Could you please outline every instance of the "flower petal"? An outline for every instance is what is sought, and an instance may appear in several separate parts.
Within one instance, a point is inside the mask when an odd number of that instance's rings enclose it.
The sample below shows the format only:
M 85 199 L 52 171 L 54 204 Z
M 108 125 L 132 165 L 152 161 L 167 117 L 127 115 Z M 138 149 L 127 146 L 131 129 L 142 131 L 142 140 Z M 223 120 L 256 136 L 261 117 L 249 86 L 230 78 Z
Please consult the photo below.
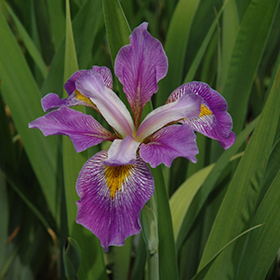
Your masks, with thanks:
M 227 112 L 227 103 L 225 99 L 217 91 L 213 90 L 210 86 L 205 83 L 201 82 L 192 82 L 183 85 L 176 89 L 169 97 L 166 103 L 173 102 L 182 96 L 194 93 L 201 97 L 202 101 L 201 106 L 201 111 L 200 115 L 196 118 L 190 118 L 183 121 L 193 127 L 193 129 L 197 131 L 210 138 L 218 140 L 221 145 L 225 149 L 229 148 L 234 143 L 236 138 L 234 133 L 232 131 L 232 120 L 231 116 Z
M 37 128 L 41 130 L 45 136 L 61 134 L 59 135 L 66 135 L 70 138 L 74 145 L 77 152 L 80 152 L 92 146 L 96 145 L 105 140 L 112 140 L 116 137 L 100 125 L 92 116 L 84 114 L 75 110 L 71 109 L 67 107 L 62 107 L 57 110 L 50 112 L 44 116 L 37 119 L 29 123 L 29 128 Z
M 43 109 L 46 112 L 50 110 L 58 108 L 62 106 L 72 107 L 73 106 L 82 105 L 86 106 L 91 107 L 96 110 L 97 110 L 96 106 L 92 102 L 90 99 L 84 96 L 78 91 L 76 89 L 76 80 L 83 74 L 89 70 L 80 70 L 71 75 L 71 76 L 65 84 L 65 88 L 69 96 L 65 99 L 61 99 L 57 94 L 51 93 L 46 95 L 41 101 Z M 101 75 L 105 87 L 112 89 L 112 76 L 111 72 L 107 67 L 103 67 L 93 66 L 92 69 Z
M 128 236 L 140 233 L 141 227 L 139 216 L 142 208 L 152 195 L 154 187 L 154 182 L 150 171 L 145 162 L 138 155 L 135 164 L 123 166 L 110 166 L 103 164 L 107 157 L 107 151 L 101 151 L 87 161 L 80 172 L 76 185 L 77 192 L 81 199 L 77 203 L 78 207 L 77 222 L 93 232 L 100 240 L 102 246 L 108 251 L 108 247 L 112 245 L 120 246 L 124 245 L 124 241 Z
M 150 99 L 153 94 L 157 92 L 158 88 L 157 82 L 166 75 L 168 67 L 168 62 L 167 57 L 161 44 L 157 39 L 153 38 L 147 30 L 148 23 L 142 23 L 141 25 L 134 29 L 130 37 L 130 45 L 123 46 L 120 50 L 115 60 L 115 74 L 123 85 L 123 88 L 132 109 L 136 125 L 137 127 L 140 122 L 141 114 L 143 107 Z
M 104 161 L 106 164 L 115 166 L 118 165 L 126 165 L 135 163 L 136 159 L 136 153 L 138 148 L 140 144 L 140 142 L 135 141 L 133 137 L 129 135 L 122 139 L 115 139 L 112 144 L 109 150 L 108 151 L 108 159 Z
M 167 167 L 170 167 L 174 159 L 179 156 L 188 158 L 191 161 L 195 163 L 197 162 L 195 155 L 198 154 L 198 150 L 196 142 L 196 136 L 192 128 L 186 124 L 184 125 L 173 125 L 165 127 L 154 134 L 149 138 L 146 144 L 142 143 L 140 147 L 140 155 L 143 160 L 151 165 L 152 168 L 154 168 L 163 162 Z
M 201 98 L 194 94 L 189 94 L 183 96 L 175 101 L 157 108 L 147 115 L 141 124 L 137 132 L 136 137 L 137 141 L 141 142 L 147 137 L 161 128 L 170 123 L 179 121 L 186 118 L 194 118 L 198 116 L 200 111 L 201 103 Z
M 103 80 L 100 74 L 93 70 L 89 70 L 79 77 L 76 81 L 76 86 L 78 91 L 84 96 L 89 98 L 95 104 L 102 115 L 106 120 L 112 128 L 113 127 L 123 138 L 127 135 L 132 135 L 134 131 L 134 124 L 130 114 L 128 110 L 124 104 L 114 92 L 108 88 L 104 86 Z

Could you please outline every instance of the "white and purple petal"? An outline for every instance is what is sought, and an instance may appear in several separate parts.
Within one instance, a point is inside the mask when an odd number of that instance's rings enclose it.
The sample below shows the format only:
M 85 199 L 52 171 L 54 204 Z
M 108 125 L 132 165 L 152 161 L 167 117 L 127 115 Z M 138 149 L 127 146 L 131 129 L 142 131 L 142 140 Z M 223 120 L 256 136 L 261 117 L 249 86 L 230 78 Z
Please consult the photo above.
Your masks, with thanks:
M 151 165 L 152 169 L 162 163 L 169 167 L 171 166 L 173 160 L 177 157 L 184 157 L 195 163 L 196 163 L 196 154 L 198 154 L 198 150 L 196 142 L 196 136 L 192 128 L 189 125 L 186 124 L 182 125 L 172 125 L 165 127 L 149 137 L 147 143 L 142 143 L 140 147 L 140 155 L 143 160 Z
M 138 156 L 135 163 L 131 165 L 121 166 L 109 166 L 103 163 L 107 157 L 107 151 L 101 151 L 87 161 L 81 170 L 76 185 L 76 189 L 80 199 L 77 203 L 78 209 L 77 222 L 93 232 L 99 239 L 106 252 L 111 245 L 121 246 L 124 245 L 124 240 L 131 235 L 139 233 L 141 229 L 140 218 L 140 211 L 153 194 L 154 186 L 154 181 L 150 171 L 145 162 Z
M 106 164 L 115 166 L 118 165 L 126 165 L 135 163 L 136 159 L 136 153 L 138 148 L 141 142 L 137 142 L 130 134 L 123 139 L 115 139 L 110 147 L 108 151 L 108 157 L 105 162 Z
M 115 74 L 123 85 L 123 88 L 132 109 L 136 125 L 137 127 L 139 124 L 142 110 L 144 106 L 150 99 L 152 95 L 158 91 L 158 87 L 157 83 L 166 75 L 168 67 L 168 62 L 167 57 L 161 44 L 157 39 L 153 38 L 147 30 L 148 23 L 142 23 L 141 25 L 134 29 L 130 37 L 130 44 L 121 48 L 115 60 Z
M 96 110 L 97 109 L 90 99 L 82 95 L 76 88 L 76 81 L 80 76 L 89 70 L 80 70 L 71 75 L 71 76 L 65 84 L 64 86 L 69 96 L 65 99 L 61 99 L 57 94 L 51 93 L 47 94 L 41 101 L 42 107 L 45 112 L 64 106 L 70 107 L 80 105 L 91 107 Z M 112 81 L 112 75 L 110 70 L 106 67 L 93 66 L 92 69 L 101 75 L 105 87 L 112 89 L 113 86 Z
M 147 137 L 152 134 L 166 125 L 176 122 L 178 122 L 186 118 L 197 118 L 200 112 L 201 102 L 201 98 L 194 94 L 187 94 L 189 95 L 184 95 L 180 98 L 168 104 L 159 107 L 150 112 L 142 122 L 136 134 L 136 140 L 141 142 Z
M 201 97 L 202 102 L 201 105 L 201 111 L 198 117 L 194 118 L 189 118 L 181 122 L 189 124 L 193 129 L 201 133 L 206 136 L 219 141 L 219 142 L 225 150 L 230 147 L 234 143 L 236 138 L 234 133 L 232 131 L 232 119 L 230 115 L 227 111 L 227 103 L 221 94 L 211 88 L 208 84 L 201 82 L 191 82 L 181 86 L 171 93 L 166 103 L 171 103 L 177 100 L 183 96 L 189 94 L 194 93 Z
M 76 86 L 78 91 L 84 96 L 90 99 L 94 103 L 101 114 L 108 123 L 112 127 L 123 137 L 133 134 L 135 129 L 133 121 L 131 116 L 128 110 L 124 104 L 116 94 L 110 89 L 104 86 L 103 77 L 97 72 L 93 70 L 89 70 L 79 77 L 76 81 Z
M 41 130 L 44 136 L 55 135 L 59 134 L 69 136 L 77 152 L 83 151 L 90 147 L 98 144 L 105 140 L 113 140 L 115 136 L 98 123 L 92 116 L 84 114 L 75 110 L 71 109 L 67 107 L 62 107 L 57 110 L 51 112 L 29 123 L 29 128 L 37 128 Z

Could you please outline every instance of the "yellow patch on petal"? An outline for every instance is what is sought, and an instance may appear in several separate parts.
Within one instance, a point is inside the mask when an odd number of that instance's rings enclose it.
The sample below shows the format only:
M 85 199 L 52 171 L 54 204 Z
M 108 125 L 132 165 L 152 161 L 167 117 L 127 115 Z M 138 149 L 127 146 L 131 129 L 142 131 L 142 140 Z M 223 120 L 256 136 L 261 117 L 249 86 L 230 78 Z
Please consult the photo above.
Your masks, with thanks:
M 88 98 L 83 95 L 77 90 L 75 90 L 75 92 L 76 98 L 90 105 L 95 107 L 95 104 Z
M 133 165 L 114 166 L 110 166 L 106 165 L 105 168 L 105 177 L 107 185 L 110 190 L 110 195 L 112 200 L 113 199 L 115 195 L 116 191 L 120 189 L 123 183 L 129 175 Z
M 207 116 L 208 115 L 212 115 L 213 114 L 211 110 L 206 106 L 202 104 L 201 105 L 201 111 L 199 117 Z

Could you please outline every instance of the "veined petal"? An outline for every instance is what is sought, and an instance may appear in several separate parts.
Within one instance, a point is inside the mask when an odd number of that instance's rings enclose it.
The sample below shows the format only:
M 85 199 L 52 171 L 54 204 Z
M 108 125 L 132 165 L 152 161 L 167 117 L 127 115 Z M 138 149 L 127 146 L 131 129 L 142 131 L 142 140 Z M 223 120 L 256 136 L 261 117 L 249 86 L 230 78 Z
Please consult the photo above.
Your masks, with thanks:
M 148 114 L 141 124 L 137 132 L 136 137 L 137 141 L 141 142 L 147 137 L 161 128 L 170 123 L 179 121 L 186 118 L 193 118 L 198 117 L 200 111 L 201 103 L 201 98 L 194 94 L 185 95 L 173 102 L 159 107 L 154 110 Z
M 114 92 L 108 88 L 104 86 L 103 80 L 100 74 L 93 70 L 89 70 L 82 75 L 76 80 L 76 84 L 77 90 L 87 97 L 95 104 L 102 115 L 106 120 L 112 128 L 113 127 L 123 138 L 127 135 L 132 135 L 134 131 L 134 124 L 130 114 L 128 110 L 124 104 Z
M 140 144 L 140 142 L 135 141 L 133 137 L 129 135 L 122 139 L 115 139 L 110 147 L 108 151 L 108 157 L 105 161 L 106 164 L 115 166 L 118 165 L 126 165 L 135 163 L 136 159 L 136 153 L 138 148 Z
M 83 74 L 89 70 L 80 70 L 71 75 L 71 76 L 65 84 L 65 89 L 69 96 L 65 99 L 61 99 L 57 94 L 51 93 L 46 95 L 41 101 L 43 109 L 46 112 L 50 110 L 58 108 L 62 106 L 72 107 L 73 106 L 82 105 L 90 107 L 98 111 L 96 107 L 92 101 L 88 98 L 82 95 L 76 88 L 76 80 Z M 112 83 L 112 76 L 111 72 L 107 67 L 103 67 L 93 66 L 92 69 L 101 75 L 105 87 L 112 89 L 113 84 Z
M 153 94 L 157 92 L 158 88 L 157 82 L 166 75 L 168 67 L 168 62 L 167 57 L 161 44 L 157 39 L 153 38 L 147 30 L 148 23 L 143 23 L 136 28 L 135 28 L 130 37 L 130 44 L 122 47 L 119 52 L 115 60 L 115 74 L 123 85 L 123 88 L 132 109 L 136 125 L 137 127 L 139 125 L 143 107 L 150 99 Z
M 113 134 L 101 126 L 92 116 L 84 114 L 75 110 L 71 109 L 67 107 L 62 107 L 57 110 L 50 112 L 44 116 L 37 119 L 29 123 L 29 128 L 36 128 L 40 129 L 45 136 L 61 134 L 60 135 L 67 135 L 72 141 L 77 152 L 80 152 L 92 146 L 96 145 L 105 140 L 112 140 L 116 137 Z
M 139 216 L 142 208 L 152 195 L 154 188 L 154 182 L 150 171 L 145 162 L 138 156 L 135 163 L 131 165 L 119 166 L 110 166 L 103 164 L 107 157 L 107 151 L 101 151 L 87 161 L 80 172 L 76 185 L 77 192 L 80 198 L 77 203 L 78 207 L 77 222 L 93 232 L 100 240 L 100 241 L 106 252 L 109 246 L 113 245 L 120 246 L 124 245 L 124 241 L 128 236 L 140 233 L 141 227 Z
M 234 143 L 236 138 L 234 133 L 232 131 L 232 120 L 231 116 L 227 112 L 227 103 L 225 99 L 216 91 L 211 88 L 206 83 L 200 82 L 192 82 L 183 85 L 176 89 L 169 97 L 166 103 L 173 102 L 182 96 L 194 93 L 201 97 L 202 101 L 201 106 L 201 111 L 198 117 L 185 119 L 183 122 L 188 124 L 193 127 L 193 129 L 201 133 L 206 136 L 219 141 L 219 142 L 225 150 L 230 147 Z
M 198 154 L 198 150 L 196 142 L 196 136 L 193 130 L 190 126 L 185 124 L 186 125 L 172 125 L 165 127 L 149 137 L 147 143 L 142 143 L 140 147 L 140 155 L 143 160 L 151 165 L 152 168 L 154 168 L 163 162 L 169 168 L 176 157 L 184 157 L 189 159 L 190 161 L 195 162 L 197 161 L 195 155 Z

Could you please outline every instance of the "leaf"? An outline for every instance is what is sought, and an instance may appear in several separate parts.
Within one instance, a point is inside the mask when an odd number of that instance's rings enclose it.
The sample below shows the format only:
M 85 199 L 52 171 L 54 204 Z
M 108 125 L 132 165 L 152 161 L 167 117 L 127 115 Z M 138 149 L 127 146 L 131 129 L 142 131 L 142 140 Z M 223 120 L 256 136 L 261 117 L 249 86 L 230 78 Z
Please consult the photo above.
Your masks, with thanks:
M 183 215 L 184 219 L 181 223 L 180 230 L 176 243 L 177 250 L 179 250 L 190 231 L 198 215 L 211 192 L 215 189 L 218 180 L 228 164 L 230 160 L 236 153 L 240 148 L 258 123 L 258 119 L 256 119 L 245 128 L 240 134 L 237 138 L 235 144 L 231 148 L 224 152 L 214 166 L 210 173 L 205 180 L 202 185 L 193 199 L 191 198 L 191 200 L 188 211 L 185 211 L 187 215 Z M 182 199 L 182 206 L 184 201 L 187 207 L 189 203 Z M 198 175 L 192 175 L 195 176 L 192 180 L 196 181 L 196 177 L 198 180 Z M 183 197 L 188 201 L 190 198 L 186 196 Z M 174 206 L 178 206 L 174 202 Z M 204 173 L 205 175 L 205 171 L 200 171 Z M 189 187 L 195 189 L 195 187 Z M 205 167 L 210 168 L 211 167 Z
M 146 244 L 146 248 L 147 248 L 149 254 L 154 254 L 158 249 L 158 235 L 157 220 L 156 215 L 153 210 L 146 205 L 145 205 L 141 212 L 141 223 L 143 228 L 142 231 L 143 237 Z
M 53 138 L 45 138 L 40 131 L 32 130 L 28 129 L 28 123 L 42 115 L 42 111 L 40 101 L 40 92 L 20 49 L 15 39 L 2 15 L 0 15 L 0 36 L 5 39 L 0 45 L 0 74 L 2 81 L 2 93 L 11 111 L 13 120 L 17 130 L 23 140 L 24 146 L 36 175 L 39 181 L 49 206 L 51 213 L 56 216 L 57 207 L 56 202 L 56 165 L 57 139 Z
M 280 68 L 279 66 L 274 84 L 271 91 L 257 126 L 251 138 L 243 156 L 238 166 L 215 220 L 202 257 L 199 269 L 205 265 L 212 257 L 219 247 L 220 248 L 235 236 L 250 227 L 254 215 L 261 186 L 261 181 L 263 177 L 269 155 L 273 142 L 278 122 L 280 112 L 275 104 L 279 104 L 280 100 Z M 234 277 L 236 272 L 236 261 L 240 258 L 244 244 L 244 239 L 241 239 L 235 246 L 223 253 L 215 262 L 209 271 L 205 279 L 214 279 L 218 277 Z
M 264 226 L 257 232 L 250 232 L 246 246 L 246 250 L 241 260 L 237 276 L 237 279 L 244 280 L 264 280 L 274 260 L 280 245 L 279 235 L 278 234 L 280 230 L 280 205 L 279 201 L 280 193 L 280 170 L 275 177 L 258 209 L 253 222 L 253 225 L 260 223 L 264 223 Z
M 28 52 L 34 61 L 41 72 L 42 76 L 46 78 L 48 71 L 45 63 L 38 49 L 21 23 L 17 17 L 7 3 L 5 3 L 8 11 L 10 15 L 11 15 L 20 35 L 23 42 Z
M 64 247 L 63 254 L 63 258 L 65 270 L 65 274 L 68 280 L 72 280 L 76 279 L 78 270 L 81 262 L 81 253 L 80 249 L 78 245 L 74 239 L 69 237 L 66 242 Z
M 277 5 L 279 1 L 277 0 L 266 1 L 260 0 L 252 0 L 240 25 L 240 26 L 233 49 L 227 73 L 225 74 L 226 78 L 222 88 L 223 95 L 228 103 L 228 109 L 233 119 L 234 131 L 238 134 L 241 130 L 244 124 L 247 105 L 254 77 L 257 71 L 264 49 L 275 14 Z M 258 25 L 261 21 L 262 25 Z M 256 28 L 257 25 L 261 28 Z
M 217 252 L 207 264 L 191 279 L 194 280 L 204 280 L 207 275 L 207 273 L 209 270 L 211 266 L 219 255 L 225 250 L 226 250 L 228 246 L 229 246 L 241 237 L 253 231 L 258 228 L 263 226 L 263 224 L 259 224 L 245 231 L 233 239 Z
M 186 48 L 187 50 L 189 36 L 193 21 L 197 10 L 201 0 L 180 0 L 177 5 L 172 17 L 168 30 L 165 47 L 166 54 L 168 58 L 169 62 L 169 67 L 167 75 L 161 83 L 160 92 L 157 99 L 157 106 L 161 105 L 165 102 L 169 95 L 173 90 L 179 86 L 182 81 L 183 75 L 183 70 L 185 58 Z

